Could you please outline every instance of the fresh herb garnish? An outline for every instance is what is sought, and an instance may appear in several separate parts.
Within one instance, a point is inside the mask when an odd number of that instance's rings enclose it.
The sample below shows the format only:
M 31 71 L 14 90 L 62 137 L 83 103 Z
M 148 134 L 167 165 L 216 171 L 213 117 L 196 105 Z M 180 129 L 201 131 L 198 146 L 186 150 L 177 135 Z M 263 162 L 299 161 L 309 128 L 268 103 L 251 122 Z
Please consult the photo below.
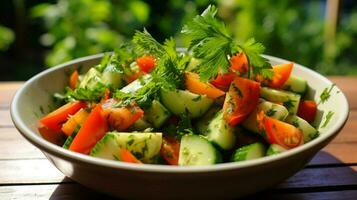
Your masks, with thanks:
M 213 6 L 210 5 L 201 15 L 196 16 L 193 20 L 188 22 L 183 28 L 181 32 L 187 35 L 191 38 L 191 42 L 189 48 L 193 52 L 193 56 L 201 60 L 201 62 L 198 66 L 198 71 L 202 80 L 206 81 L 210 79 L 215 78 L 220 71 L 227 72 L 230 64 L 229 57 L 237 53 L 242 52 L 247 56 L 249 69 L 248 78 L 250 78 L 250 73 L 263 75 L 262 76 L 267 79 L 271 79 L 273 73 L 271 69 L 271 66 L 268 60 L 261 56 L 265 49 L 263 45 L 257 42 L 253 39 L 250 39 L 241 45 L 233 39 L 225 25 L 225 24 L 216 18 L 217 9 Z
M 329 87 L 326 87 L 322 92 L 320 95 L 320 102 L 319 100 L 318 104 L 323 103 L 324 103 L 330 98 L 332 89 L 335 87 L 335 84 L 333 84 Z
M 334 112 L 330 111 L 329 110 L 325 118 L 325 121 L 321 127 L 322 128 L 326 127 L 330 121 L 334 114 Z
M 273 109 L 270 109 L 266 111 L 266 115 L 270 117 L 274 115 L 277 111 Z

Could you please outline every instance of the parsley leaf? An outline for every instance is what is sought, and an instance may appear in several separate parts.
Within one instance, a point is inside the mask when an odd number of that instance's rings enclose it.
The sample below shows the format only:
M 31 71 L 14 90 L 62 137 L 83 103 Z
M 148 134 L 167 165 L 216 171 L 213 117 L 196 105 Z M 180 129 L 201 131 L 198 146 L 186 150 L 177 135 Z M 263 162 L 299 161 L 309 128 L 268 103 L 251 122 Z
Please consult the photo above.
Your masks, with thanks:
M 253 39 L 250 39 L 243 44 L 239 44 L 233 39 L 225 25 L 225 24 L 216 18 L 217 9 L 214 6 L 210 5 L 202 14 L 197 16 L 192 20 L 185 24 L 181 32 L 182 33 L 188 35 L 191 39 L 189 50 L 192 50 L 194 57 L 200 59 L 201 63 L 198 66 L 198 71 L 202 80 L 206 81 L 217 76 L 219 71 L 226 72 L 230 64 L 229 57 L 239 52 L 243 52 L 248 58 L 248 65 L 252 68 L 248 71 L 256 75 L 259 74 L 270 80 L 273 75 L 273 71 L 271 70 L 271 66 L 267 59 L 261 56 L 265 49 L 263 45 L 257 42 Z M 249 73 L 247 77 L 250 77 Z
M 330 121 L 334 114 L 334 112 L 330 111 L 329 110 L 325 118 L 325 121 L 321 127 L 322 128 L 326 127 Z
M 320 95 L 320 102 L 319 100 L 318 104 L 323 103 L 325 103 L 330 97 L 332 89 L 335 87 L 335 84 L 332 84 L 330 87 L 326 87 Z

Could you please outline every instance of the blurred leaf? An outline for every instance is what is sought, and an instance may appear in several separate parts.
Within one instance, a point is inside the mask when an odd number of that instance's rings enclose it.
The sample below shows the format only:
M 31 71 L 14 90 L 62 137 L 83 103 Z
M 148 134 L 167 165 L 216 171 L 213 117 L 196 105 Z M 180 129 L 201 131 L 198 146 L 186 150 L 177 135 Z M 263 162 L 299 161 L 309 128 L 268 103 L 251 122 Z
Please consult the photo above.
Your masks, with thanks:
M 15 36 L 12 30 L 6 27 L 2 26 L 0 26 L 0 50 L 7 50 L 11 43 L 14 41 L 15 37 Z

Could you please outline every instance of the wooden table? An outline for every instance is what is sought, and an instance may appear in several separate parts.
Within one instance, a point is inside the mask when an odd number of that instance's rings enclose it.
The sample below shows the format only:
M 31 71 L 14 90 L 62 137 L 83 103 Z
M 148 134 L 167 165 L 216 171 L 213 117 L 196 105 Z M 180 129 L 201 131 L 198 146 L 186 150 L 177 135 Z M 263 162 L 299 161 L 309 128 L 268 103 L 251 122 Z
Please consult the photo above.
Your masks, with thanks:
M 21 86 L 22 82 L 1 82 L 0 87 L 0 199 L 84 199 L 92 198 L 105 199 L 111 198 L 86 188 L 74 182 L 60 173 L 44 156 L 41 152 L 25 140 L 14 127 L 10 118 L 9 107 L 11 99 L 16 89 Z M 339 135 L 330 144 L 317 154 L 313 160 L 301 171 L 275 188 L 253 196 L 248 198 L 254 199 L 260 197 L 264 197 L 264 199 L 291 199 L 296 200 L 309 199 L 345 199 L 357 199 L 357 84 L 357 78 L 349 77 L 329 77 L 347 94 L 349 101 L 351 110 L 349 119 L 345 127 Z

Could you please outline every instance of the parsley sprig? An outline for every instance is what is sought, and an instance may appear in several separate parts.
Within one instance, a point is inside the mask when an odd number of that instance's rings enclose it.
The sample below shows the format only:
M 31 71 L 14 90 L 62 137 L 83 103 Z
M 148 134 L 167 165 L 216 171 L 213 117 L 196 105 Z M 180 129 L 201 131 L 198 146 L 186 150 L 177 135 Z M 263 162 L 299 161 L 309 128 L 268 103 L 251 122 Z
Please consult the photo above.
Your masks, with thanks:
M 252 38 L 241 44 L 233 39 L 224 23 L 216 18 L 217 10 L 215 7 L 210 5 L 201 15 L 196 16 L 193 20 L 188 22 L 183 28 L 181 32 L 187 35 L 191 38 L 189 49 L 193 52 L 193 56 L 201 60 L 201 62 L 198 66 L 198 71 L 202 80 L 206 81 L 217 76 L 218 72 L 223 71 L 223 72 L 227 71 L 230 64 L 228 58 L 237 53 L 242 52 L 247 56 L 249 69 L 248 78 L 250 78 L 252 73 L 255 75 L 259 74 L 267 79 L 271 79 L 273 75 L 270 64 L 267 59 L 261 56 L 265 49 L 263 45 L 257 42 Z

